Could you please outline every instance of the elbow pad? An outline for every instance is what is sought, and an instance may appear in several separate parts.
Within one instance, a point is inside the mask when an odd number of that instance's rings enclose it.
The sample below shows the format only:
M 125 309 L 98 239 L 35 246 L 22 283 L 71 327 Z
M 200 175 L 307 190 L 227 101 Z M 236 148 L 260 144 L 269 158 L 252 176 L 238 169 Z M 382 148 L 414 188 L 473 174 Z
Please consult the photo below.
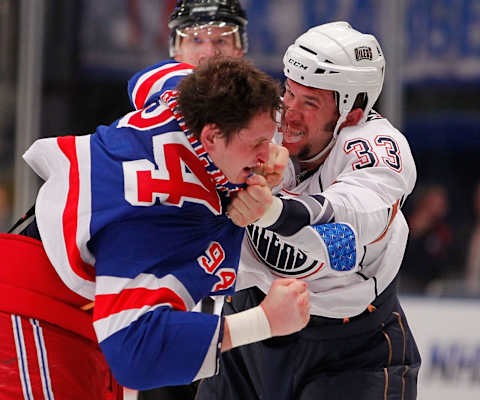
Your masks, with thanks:
M 247 235 L 255 253 L 274 274 L 283 277 L 298 278 L 308 280 L 316 279 L 326 274 L 342 274 L 356 272 L 361 258 L 361 248 L 358 243 L 357 236 L 353 228 L 349 224 L 333 223 L 308 226 L 304 227 L 294 234 L 289 236 L 284 236 L 254 225 L 247 228 Z

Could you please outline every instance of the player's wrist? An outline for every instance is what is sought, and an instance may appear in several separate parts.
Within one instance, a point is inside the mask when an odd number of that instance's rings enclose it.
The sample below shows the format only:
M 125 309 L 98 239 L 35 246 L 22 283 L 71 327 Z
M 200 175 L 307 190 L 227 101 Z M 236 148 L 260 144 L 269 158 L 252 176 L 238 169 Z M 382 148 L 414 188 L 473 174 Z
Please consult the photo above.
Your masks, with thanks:
M 274 225 L 278 220 L 282 213 L 283 207 L 283 202 L 279 197 L 273 196 L 272 199 L 272 203 L 267 210 L 263 216 L 255 222 L 255 225 L 262 227 L 268 227 Z
M 259 305 L 248 310 L 225 316 L 230 335 L 230 339 L 232 348 L 235 347 L 264 340 L 272 337 L 270 325 L 267 317 L 262 307 Z

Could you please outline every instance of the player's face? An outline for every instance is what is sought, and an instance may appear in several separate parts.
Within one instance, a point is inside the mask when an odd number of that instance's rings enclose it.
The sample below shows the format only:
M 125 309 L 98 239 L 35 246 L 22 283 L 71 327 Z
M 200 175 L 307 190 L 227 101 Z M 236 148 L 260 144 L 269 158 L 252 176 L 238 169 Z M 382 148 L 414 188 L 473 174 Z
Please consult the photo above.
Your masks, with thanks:
M 271 117 L 270 112 L 259 114 L 253 118 L 248 127 L 233 135 L 228 143 L 224 137 L 219 137 L 215 147 L 208 152 L 213 161 L 222 171 L 227 178 L 231 183 L 240 184 L 245 182 L 248 176 L 259 163 L 264 163 L 268 161 L 269 153 L 269 144 L 273 137 L 276 127 L 276 123 Z
M 284 99 L 284 109 L 282 115 L 282 124 L 281 128 L 283 135 L 283 144 L 289 151 L 290 155 L 294 156 L 301 160 L 311 158 L 325 148 L 330 141 L 333 135 L 333 131 L 339 116 L 333 92 L 331 91 L 307 87 L 299 84 L 287 78 Z
M 177 33 L 180 37 L 180 42 L 175 57 L 176 61 L 185 62 L 197 66 L 204 61 L 211 57 L 220 55 L 230 57 L 239 58 L 243 56 L 243 51 L 236 46 L 236 35 L 234 27 L 228 26 L 204 25 L 199 27 L 190 27 L 183 29 Z

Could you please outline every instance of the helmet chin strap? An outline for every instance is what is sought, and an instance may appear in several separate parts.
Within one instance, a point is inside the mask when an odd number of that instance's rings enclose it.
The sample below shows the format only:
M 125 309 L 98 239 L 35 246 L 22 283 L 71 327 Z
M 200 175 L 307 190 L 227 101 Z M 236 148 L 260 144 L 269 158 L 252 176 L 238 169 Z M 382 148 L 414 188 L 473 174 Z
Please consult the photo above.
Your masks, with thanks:
M 342 114 L 339 118 L 334 129 L 333 135 L 332 138 L 325 148 L 321 150 L 321 151 L 311 158 L 303 160 L 297 160 L 301 163 L 311 163 L 317 161 L 328 153 L 331 149 L 335 143 L 338 135 L 338 131 L 340 126 L 346 119 L 347 114 Z

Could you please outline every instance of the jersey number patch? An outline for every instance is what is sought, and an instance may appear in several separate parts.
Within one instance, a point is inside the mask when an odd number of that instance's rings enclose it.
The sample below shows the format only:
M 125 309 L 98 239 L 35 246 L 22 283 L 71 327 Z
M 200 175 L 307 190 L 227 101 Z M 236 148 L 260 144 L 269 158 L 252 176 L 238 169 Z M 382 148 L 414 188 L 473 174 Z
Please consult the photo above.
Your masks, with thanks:
M 204 271 L 217 277 L 221 280 L 213 285 L 211 292 L 214 292 L 228 289 L 234 284 L 236 277 L 236 271 L 232 268 L 220 268 L 220 266 L 225 259 L 225 251 L 219 243 L 214 241 L 210 243 L 205 255 L 198 257 L 197 261 Z
M 352 139 L 346 142 L 344 146 L 344 151 L 348 154 L 354 151 L 358 159 L 358 160 L 352 163 L 352 167 L 355 171 L 364 168 L 379 166 L 380 159 L 385 165 L 396 172 L 400 172 L 402 169 L 402 162 L 399 147 L 395 140 L 389 136 L 379 135 L 374 140 L 374 146 L 372 146 L 368 140 L 362 138 Z
M 125 199 L 131 204 L 137 206 L 152 206 L 158 198 L 162 204 L 182 207 L 184 200 L 205 205 L 216 215 L 221 214 L 221 206 L 220 199 L 216 191 L 215 183 L 207 173 L 201 161 L 187 146 L 187 138 L 178 132 L 170 132 L 153 137 L 153 154 L 158 168 L 150 161 L 146 159 L 123 162 L 125 193 Z

